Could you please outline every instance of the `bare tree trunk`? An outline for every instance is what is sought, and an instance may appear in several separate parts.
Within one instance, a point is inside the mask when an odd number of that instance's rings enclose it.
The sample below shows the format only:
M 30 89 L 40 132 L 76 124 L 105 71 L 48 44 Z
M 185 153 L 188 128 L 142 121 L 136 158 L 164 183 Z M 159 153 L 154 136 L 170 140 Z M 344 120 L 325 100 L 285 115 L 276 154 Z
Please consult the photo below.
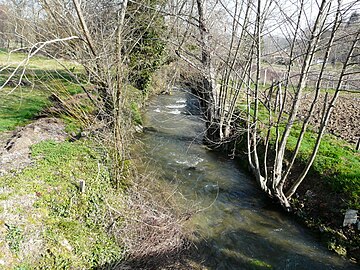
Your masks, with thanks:
M 268 189 L 265 178 L 261 176 L 261 172 L 258 154 L 257 150 L 258 138 L 258 124 L 259 118 L 258 120 L 259 114 L 259 87 L 260 81 L 261 59 L 261 35 L 260 37 L 261 31 L 260 32 L 261 25 L 261 0 L 257 1 L 256 25 L 255 35 L 254 37 L 256 49 L 256 68 L 254 96 L 254 108 L 252 137 L 253 139 L 253 154 L 254 166 L 260 182 L 262 190 L 266 191 Z
M 336 31 L 339 27 L 340 7 L 340 3 L 339 1 L 337 11 L 331 34 L 325 53 L 322 66 L 318 77 L 316 86 L 315 90 L 315 94 L 307 116 L 304 121 L 297 142 L 295 149 L 293 152 L 292 157 L 290 163 L 283 176 L 279 184 L 280 188 L 283 189 L 283 187 L 293 166 L 299 152 L 301 144 L 309 123 L 311 117 L 312 117 L 314 109 L 319 97 L 323 75 L 329 58 L 330 52 L 332 48 L 335 35 Z
M 123 0 L 120 11 L 118 20 L 117 35 L 116 53 L 117 57 L 116 76 L 116 86 L 113 93 L 114 99 L 114 135 L 115 163 L 115 177 L 116 185 L 119 186 L 124 169 L 125 150 L 124 135 L 125 130 L 122 126 L 123 121 L 122 116 L 122 109 L 124 106 L 123 101 L 124 97 L 123 92 L 124 88 L 123 85 L 124 81 L 123 59 L 122 55 L 123 39 L 123 30 L 128 0 Z
M 93 39 L 89 30 L 83 14 L 79 0 L 72 0 L 83 32 L 87 44 L 92 54 L 95 59 L 96 67 L 95 71 L 90 72 L 90 74 L 96 74 L 96 83 L 99 88 L 100 95 L 103 100 L 105 109 L 105 118 L 111 118 L 111 114 L 113 109 L 113 104 L 111 95 L 108 90 L 109 85 L 105 82 L 104 77 L 104 69 L 99 61 L 98 56 L 97 50 Z M 46 4 L 46 0 L 45 1 Z
M 329 0 L 322 0 L 319 12 L 315 23 L 313 28 L 302 68 L 300 78 L 295 95 L 293 104 L 286 125 L 284 132 L 283 132 L 279 147 L 277 150 L 274 170 L 274 174 L 273 187 L 276 188 L 280 184 L 282 177 L 282 173 L 284 156 L 287 142 L 291 130 L 297 115 L 301 102 L 302 97 L 302 93 L 306 85 L 308 76 L 315 51 L 316 51 L 318 42 L 320 37 L 320 33 L 322 32 L 325 20 L 327 16 L 327 11 L 325 10 Z
M 73 0 L 73 3 L 79 19 L 85 37 L 90 49 L 95 57 L 97 56 L 96 47 L 95 49 L 94 43 L 92 39 L 91 35 L 84 18 L 80 4 L 78 0 Z
M 215 73 L 212 65 L 211 52 L 210 39 L 210 35 L 209 31 L 207 27 L 205 10 L 206 0 L 196 0 L 197 4 L 198 12 L 200 36 L 201 49 L 202 59 L 201 58 L 202 66 L 203 86 L 202 93 L 202 97 L 205 101 L 205 114 L 207 125 L 207 132 L 206 137 L 207 141 L 211 143 L 215 143 L 219 139 L 221 140 L 223 136 L 218 124 L 217 109 L 216 88 Z

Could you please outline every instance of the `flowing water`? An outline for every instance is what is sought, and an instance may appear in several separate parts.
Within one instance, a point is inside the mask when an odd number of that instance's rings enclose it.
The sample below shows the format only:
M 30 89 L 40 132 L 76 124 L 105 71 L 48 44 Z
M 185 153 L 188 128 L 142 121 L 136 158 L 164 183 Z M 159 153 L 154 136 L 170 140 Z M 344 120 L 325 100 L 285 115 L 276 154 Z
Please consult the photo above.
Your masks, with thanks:
M 269 206 L 269 201 L 257 187 L 252 177 L 243 172 L 234 160 L 230 160 L 219 154 L 208 150 L 202 143 L 204 128 L 204 123 L 200 117 L 196 99 L 189 93 L 183 90 L 175 89 L 171 95 L 159 96 L 151 100 L 144 117 L 145 131 L 141 139 L 145 146 L 146 155 L 150 164 L 160 172 L 163 179 L 177 184 L 184 198 L 192 205 L 197 202 L 204 210 L 192 217 L 188 226 L 195 230 L 198 238 L 200 248 L 199 252 L 206 255 L 206 259 L 202 264 L 210 269 L 359 269 L 329 251 L 328 251 L 306 230 L 280 211 Z

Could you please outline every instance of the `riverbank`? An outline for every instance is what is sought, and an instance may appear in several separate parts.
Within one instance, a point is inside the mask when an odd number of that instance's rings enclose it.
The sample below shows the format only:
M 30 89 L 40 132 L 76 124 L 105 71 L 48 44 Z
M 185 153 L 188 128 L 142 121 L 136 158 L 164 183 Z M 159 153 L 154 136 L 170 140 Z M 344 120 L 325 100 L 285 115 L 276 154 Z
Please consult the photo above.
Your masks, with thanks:
M 327 248 L 334 251 L 340 255 L 346 257 L 353 262 L 359 263 L 359 248 L 360 244 L 356 223 L 347 227 L 342 226 L 345 214 L 348 209 L 359 210 L 360 184 L 360 153 L 356 151 L 356 136 L 360 135 L 357 128 L 360 124 L 360 120 L 357 116 L 358 106 L 356 93 L 343 93 L 336 108 L 329 122 L 329 131 L 324 137 L 313 165 L 303 183 L 297 191 L 291 202 L 293 216 L 301 223 L 315 232 Z M 305 135 L 298 157 L 295 162 L 293 172 L 289 175 L 290 183 L 299 176 L 311 154 L 316 138 L 316 129 L 319 117 L 312 117 L 310 120 L 309 133 Z M 244 169 L 248 169 L 246 133 L 240 132 L 240 137 L 235 141 L 225 144 L 218 150 L 228 152 L 230 157 L 236 156 Z M 292 152 L 295 148 L 301 125 L 296 123 L 290 135 L 285 158 L 285 163 L 289 162 Z M 201 85 L 197 75 L 184 74 L 182 79 L 186 82 L 186 86 L 191 88 L 195 95 L 197 90 Z M 241 97 L 238 102 L 240 119 L 246 119 Z M 303 98 L 307 100 L 302 104 L 310 104 L 313 96 L 307 92 Z M 306 110 L 305 106 L 300 108 L 298 116 L 299 123 Z M 261 122 L 258 126 L 266 125 L 268 119 L 260 113 Z M 317 115 L 322 112 L 318 103 L 314 110 Z M 260 156 L 263 143 L 260 139 L 258 144 Z M 285 107 L 285 111 L 291 104 L 289 99 Z M 266 136 L 266 133 L 260 131 L 261 136 Z M 271 145 L 268 156 L 272 155 Z M 270 137 L 270 145 L 274 143 Z M 237 147 L 234 153 L 234 143 Z M 237 123 L 241 127 L 244 123 Z
M 71 142 L 65 131 L 65 126 L 62 121 L 52 118 L 38 120 L 15 132 L 1 156 L 2 172 L 0 179 L 1 191 L 0 232 L 3 240 L 0 245 L 1 254 L 0 261 L 2 269 L 50 269 L 74 267 L 79 268 L 90 268 L 94 266 L 121 259 L 125 250 L 107 230 L 114 214 L 109 211 L 108 205 L 117 205 L 119 200 L 122 196 L 112 186 L 106 167 L 100 162 L 103 158 L 104 153 L 100 145 L 91 140 L 85 138 Z
M 290 202 L 293 210 L 292 212 L 299 222 L 317 233 L 326 247 L 331 250 L 355 263 L 359 263 L 360 257 L 360 244 L 359 231 L 356 224 L 343 226 L 344 217 L 347 210 L 352 209 L 359 211 L 360 163 L 360 153 L 355 150 L 356 146 L 355 138 L 359 135 L 357 127 L 360 123 L 360 119 L 356 117 L 358 104 L 354 104 L 358 97 L 350 92 L 339 98 L 339 105 L 335 108 L 334 113 L 329 122 L 329 131 L 324 137 L 313 165 L 305 179 Z M 310 118 L 310 134 L 304 137 L 303 145 L 300 149 L 300 153 L 294 165 L 294 169 L 289 177 L 294 181 L 300 175 L 309 157 L 316 138 L 317 116 Z M 241 138 L 237 143 L 237 151 L 236 155 L 242 163 L 247 164 L 247 148 L 245 142 L 246 138 Z M 296 144 L 299 128 L 295 127 L 290 136 L 286 157 L 289 161 Z M 306 108 L 301 108 L 298 117 L 301 118 Z M 316 114 L 320 114 L 320 108 L 317 104 Z M 310 102 L 311 94 L 304 97 Z M 273 154 L 270 146 L 269 157 Z
M 349 208 L 349 199 L 348 194 L 334 190 L 328 182 L 331 178 L 325 177 L 313 171 L 304 181 L 297 191 L 293 199 L 290 201 L 292 210 L 289 215 L 296 219 L 298 223 L 310 229 L 316 236 L 321 243 L 330 250 L 347 259 L 354 264 L 359 264 L 360 258 L 359 250 L 360 244 L 359 230 L 356 224 L 348 225 L 344 227 L 343 224 L 345 213 Z M 245 170 L 248 169 L 247 156 L 246 151 L 242 147 L 238 147 L 235 153 L 231 152 L 232 159 L 238 160 L 239 166 Z M 301 164 L 292 175 L 294 179 L 301 173 L 302 166 Z M 279 204 L 277 211 L 283 211 Z M 269 203 L 278 204 L 270 200 Z
M 181 229 L 181 219 L 171 207 L 170 201 L 164 202 L 163 198 L 168 196 L 169 191 L 148 175 L 140 175 L 136 170 L 134 162 L 130 157 L 126 162 L 119 187 L 115 187 L 112 177 L 112 166 L 111 153 L 113 145 L 109 139 L 112 135 L 110 130 L 97 118 L 99 112 L 80 85 L 64 70 L 64 66 L 76 71 L 80 79 L 83 71 L 78 64 L 63 60 L 59 63 L 51 59 L 41 56 L 32 58 L 25 72 L 27 80 L 17 84 L 19 77 L 18 73 L 0 92 L 0 166 L 0 269 L 53 269 L 74 268 L 78 269 L 127 267 L 137 269 L 137 265 L 145 265 L 151 260 L 153 264 L 157 255 L 168 250 L 174 251 L 183 246 L 183 235 Z M 126 131 L 129 141 L 141 123 L 140 109 L 144 102 L 143 92 L 130 86 L 125 90 L 129 92 L 126 108 L 129 126 Z M 4 83 L 12 70 L 26 55 L 14 52 L 9 59 L 6 53 L 0 52 L 0 64 L 7 67 L 0 77 L 0 82 Z M 92 85 L 85 85 L 87 89 L 92 89 Z M 90 98 L 97 99 L 93 94 Z
M 320 176 L 313 175 L 306 178 L 304 183 L 298 190 L 296 198 L 292 200 L 292 205 L 295 215 L 300 222 L 318 234 L 321 240 L 328 249 L 333 251 L 340 255 L 345 257 L 354 263 L 360 264 L 360 239 L 359 230 L 357 224 L 343 226 L 345 213 L 349 208 L 346 202 L 346 196 L 335 191 L 325 183 L 318 183 L 323 180 Z

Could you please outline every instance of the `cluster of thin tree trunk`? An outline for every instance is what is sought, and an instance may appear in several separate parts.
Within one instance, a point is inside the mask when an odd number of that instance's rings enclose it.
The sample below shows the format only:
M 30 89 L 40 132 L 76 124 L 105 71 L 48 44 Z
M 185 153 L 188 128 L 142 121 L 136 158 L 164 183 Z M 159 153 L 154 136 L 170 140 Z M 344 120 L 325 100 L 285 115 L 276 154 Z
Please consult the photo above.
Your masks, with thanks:
M 196 0 L 193 4 L 183 5 L 178 11 L 180 15 L 186 10 L 190 14 L 187 26 L 178 29 L 198 46 L 198 52 L 202 55 L 196 58 L 193 51 L 186 50 L 183 41 L 178 43 L 183 54 L 182 58 L 198 69 L 202 79 L 199 91 L 201 98 L 205 100 L 204 115 L 207 121 L 207 140 L 216 145 L 226 143 L 239 135 L 247 138 L 247 153 L 249 166 L 261 188 L 272 197 L 277 199 L 286 209 L 290 209 L 289 201 L 309 171 L 316 156 L 328 122 L 340 94 L 343 89 L 342 85 L 345 79 L 359 72 L 359 43 L 360 27 L 359 23 L 349 28 L 347 21 L 349 16 L 358 6 L 356 1 L 348 2 L 323 0 L 310 3 L 300 0 L 293 3 L 286 9 L 286 1 L 247 0 L 229 1 L 216 1 Z M 263 37 L 273 38 L 277 35 L 282 35 L 286 39 L 287 47 L 273 53 L 286 58 L 281 80 L 263 83 L 260 76 L 261 70 L 266 66 L 271 69 L 265 62 Z M 290 176 L 293 172 L 304 137 L 309 130 L 309 120 L 313 116 L 315 106 L 318 102 L 322 103 L 323 109 L 311 155 L 296 178 Z M 330 67 L 329 59 L 341 43 L 343 58 L 336 62 L 338 72 L 334 89 L 324 95 L 319 95 L 324 91 L 322 87 L 326 72 Z M 228 20 L 225 24 L 231 30 L 223 43 L 213 37 L 218 33 L 213 20 L 216 12 L 221 13 Z M 288 141 L 294 126 L 300 129 L 295 149 L 288 157 L 287 152 Z M 310 93 L 313 98 L 311 104 L 303 104 L 303 96 Z M 307 114 L 300 118 L 299 114 L 301 105 L 307 107 Z M 316 74 L 316 83 L 309 87 L 309 76 Z M 199 34 L 194 38 L 193 32 L 197 27 Z M 241 118 L 241 131 L 237 124 Z M 310 7 L 313 13 L 308 14 Z

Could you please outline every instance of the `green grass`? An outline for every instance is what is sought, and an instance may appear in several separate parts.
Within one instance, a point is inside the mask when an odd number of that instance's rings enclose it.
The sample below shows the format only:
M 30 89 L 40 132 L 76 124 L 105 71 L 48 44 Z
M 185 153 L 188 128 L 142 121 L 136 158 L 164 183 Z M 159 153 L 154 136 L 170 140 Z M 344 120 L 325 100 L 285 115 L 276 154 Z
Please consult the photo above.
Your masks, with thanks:
M 108 231 L 110 223 L 108 204 L 119 208 L 119 192 L 113 189 L 108 170 L 104 166 L 103 157 L 100 148 L 89 140 L 83 141 L 56 143 L 52 141 L 45 141 L 32 147 L 32 157 L 35 162 L 34 166 L 28 167 L 22 171 L 0 177 L 0 187 L 7 191 L 0 194 L 0 201 L 13 207 L 0 207 L 0 236 L 6 240 L 0 242 L 0 260 L 11 261 L 12 265 L 8 269 L 89 269 L 120 260 L 124 253 L 124 249 Z M 7 86 L 0 91 L 0 132 L 11 130 L 28 123 L 51 104 L 49 98 L 53 91 L 62 99 L 67 99 L 72 95 L 82 93 L 82 90 L 56 61 L 40 56 L 32 59 L 26 70 L 26 79 L 30 82 L 15 89 Z M 87 100 L 75 100 L 75 110 L 70 113 L 65 111 L 59 115 L 64 121 L 68 132 L 80 132 L 83 125 L 81 117 L 77 118 L 72 114 L 89 112 L 94 109 Z M 15 66 L 24 58 L 24 54 L 11 54 L 9 62 L 6 53 L 0 51 L 0 66 L 10 64 L 10 68 L 0 74 L 0 84 L 4 83 Z M 79 180 L 84 180 L 86 184 L 85 194 L 79 192 Z M 77 65 L 67 62 L 62 62 L 75 71 L 81 72 Z M 15 74 L 14 81 L 18 80 L 20 74 Z M 31 243 L 41 243 L 39 248 Z M 1 230 L 3 226 L 8 229 Z
M 20 243 L 22 240 L 22 232 L 20 228 L 16 226 L 10 225 L 8 225 L 7 232 L 5 239 L 5 240 L 9 246 L 10 250 L 14 252 L 15 253 L 19 252 L 20 248 Z
M 116 192 L 112 187 L 107 169 L 101 166 L 101 154 L 93 149 L 97 147 L 88 141 L 83 141 L 56 143 L 52 141 L 45 141 L 32 147 L 32 156 L 36 161 L 36 165 L 28 168 L 16 175 L 8 175 L 0 178 L 0 186 L 10 188 L 12 193 L 5 200 L 19 196 L 27 196 L 34 195 L 36 199 L 30 210 L 20 206 L 10 210 L 14 215 L 18 214 L 22 216 L 22 223 L 14 224 L 7 239 L 10 244 L 14 257 L 27 252 L 21 249 L 26 241 L 26 233 L 32 225 L 32 230 L 36 229 L 40 234 L 44 245 L 41 251 L 41 255 L 35 258 L 28 258 L 24 255 L 21 264 L 16 265 L 17 267 L 32 266 L 28 269 L 87 269 L 108 263 L 120 260 L 124 251 L 118 244 L 112 235 L 107 233 L 107 228 L 111 221 L 107 215 L 107 203 L 116 205 Z M 86 193 L 80 193 L 78 187 L 80 179 L 86 182 Z M 33 219 L 34 214 L 37 218 Z
M 48 99 L 53 91 L 65 99 L 72 95 L 78 94 L 84 92 L 81 88 L 61 65 L 57 61 L 41 56 L 36 56 L 31 59 L 29 64 L 26 68 L 25 75 L 23 79 L 24 84 L 14 89 L 14 85 L 18 83 L 20 76 L 22 70 L 19 70 L 11 80 L 13 86 L 7 86 L 0 90 L 0 132 L 13 129 L 18 126 L 24 125 L 34 118 L 42 111 L 51 104 Z M 10 65 L 7 69 L 3 70 L 0 75 L 0 85 L 4 84 L 14 69 L 26 56 L 24 53 L 14 53 L 10 54 L 0 51 L 0 67 Z M 65 60 L 60 63 L 71 69 L 77 74 L 81 74 L 82 70 L 78 65 Z
M 64 65 L 68 68 L 74 69 L 75 71 L 80 70 L 81 70 L 80 66 L 76 63 L 74 63 L 67 61 L 63 61 L 63 60 L 59 62 L 53 59 L 43 56 L 36 55 L 31 58 L 27 66 L 31 69 L 40 69 L 44 71 L 49 70 L 59 70 L 63 69 L 62 65 Z M 27 55 L 23 53 L 12 53 L 10 54 L 4 51 L 0 51 L 0 66 L 11 65 L 9 66 L 14 67 L 18 65 L 25 59 L 26 59 Z
M 355 146 L 350 144 L 343 140 L 329 134 L 323 136 L 317 155 L 309 173 L 320 175 L 323 182 L 331 188 L 335 192 L 340 192 L 346 195 L 348 207 L 352 207 L 358 209 L 360 208 L 360 153 L 355 150 Z M 317 135 L 310 126 L 304 137 L 300 148 L 298 157 L 296 162 L 306 164 L 311 154 L 316 141 Z M 295 149 L 296 143 L 301 130 L 301 123 L 295 123 L 291 131 L 286 148 L 290 152 Z M 261 123 L 260 128 L 261 136 L 265 137 L 267 130 L 264 129 L 268 122 L 268 112 L 263 105 L 259 105 L 259 118 Z M 275 143 L 275 128 L 272 128 L 270 145 Z M 238 108 L 242 110 L 246 110 L 243 104 L 239 104 Z M 283 121 L 287 121 L 287 115 L 284 115 Z M 285 128 L 280 127 L 280 135 Z
M 0 91 L 0 131 L 12 130 L 17 126 L 22 125 L 26 123 L 33 118 L 47 106 L 50 104 L 48 100 L 49 93 L 45 93 L 39 89 L 23 88 L 17 90 L 10 94 L 7 93 L 12 89 L 8 88 L 5 88 Z
M 12 89 L 8 87 L 5 88 L 0 91 L 0 132 L 14 129 L 18 126 L 22 126 L 32 120 L 47 107 L 51 105 L 49 98 L 51 94 L 50 89 L 50 85 L 52 90 L 56 92 L 65 99 L 74 94 L 82 93 L 81 88 L 76 85 L 64 82 L 62 86 L 62 91 L 60 94 L 57 85 L 61 83 L 58 81 L 54 82 L 49 82 L 48 89 L 41 87 L 22 87 L 8 94 Z M 85 107 L 81 109 L 88 111 L 94 109 L 87 102 L 83 101 Z M 65 118 L 67 119 L 65 115 L 61 118 Z M 72 118 L 72 122 L 76 121 Z
M 317 155 L 312 166 L 312 172 L 314 172 L 321 175 L 325 182 L 336 192 L 344 192 L 349 198 L 348 203 L 349 207 L 360 208 L 360 153 L 354 150 L 354 146 L 327 133 L 323 138 Z M 300 149 L 298 158 L 300 162 L 305 163 L 311 155 L 314 144 L 315 146 L 316 134 L 310 131 L 306 133 Z M 287 148 L 290 152 L 295 149 L 297 138 L 301 130 L 295 126 L 290 135 Z
M 139 107 L 137 103 L 133 102 L 131 102 L 130 106 L 131 112 L 131 116 L 134 123 L 141 125 L 143 124 L 142 119 L 141 113 Z
M 263 261 L 255 259 L 251 259 L 250 261 L 250 265 L 256 268 L 257 269 L 273 269 L 273 267 L 267 263 Z

